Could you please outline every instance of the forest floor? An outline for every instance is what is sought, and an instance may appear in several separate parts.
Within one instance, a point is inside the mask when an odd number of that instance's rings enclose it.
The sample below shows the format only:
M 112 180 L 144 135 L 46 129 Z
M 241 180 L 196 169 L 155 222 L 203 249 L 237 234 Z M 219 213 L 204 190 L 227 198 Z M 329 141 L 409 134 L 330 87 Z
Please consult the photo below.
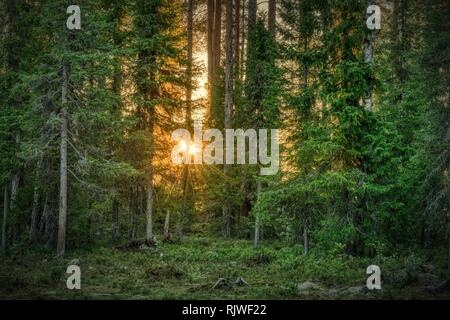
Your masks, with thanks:
M 438 286 L 445 274 L 445 260 L 435 261 L 422 257 L 417 253 L 387 257 L 355 257 L 339 254 L 326 254 L 313 251 L 305 257 L 301 246 L 286 245 L 281 242 L 262 244 L 261 248 L 253 249 L 250 241 L 188 237 L 181 243 L 160 243 L 155 248 L 105 247 L 95 247 L 67 252 L 64 261 L 57 260 L 48 250 L 16 252 L 0 259 L 0 299 L 230 299 L 450 299 L 450 293 L 436 293 L 428 288 Z M 365 288 L 367 267 L 372 264 L 380 266 L 382 274 L 382 291 L 369 291 Z M 67 290 L 65 269 L 72 263 L 79 264 L 81 271 L 81 290 Z M 234 283 L 240 276 L 246 283 Z M 222 278 L 220 284 L 214 287 L 217 281 Z

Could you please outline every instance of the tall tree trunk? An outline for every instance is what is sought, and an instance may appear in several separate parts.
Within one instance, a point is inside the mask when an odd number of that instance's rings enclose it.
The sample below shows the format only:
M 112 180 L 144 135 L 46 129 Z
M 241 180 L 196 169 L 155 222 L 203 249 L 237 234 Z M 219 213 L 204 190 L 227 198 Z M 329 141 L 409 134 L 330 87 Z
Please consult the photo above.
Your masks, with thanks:
M 252 71 L 250 67 L 249 69 L 250 55 L 255 46 L 254 34 L 254 30 L 256 25 L 257 15 L 257 4 L 256 0 L 249 0 L 248 3 L 248 9 L 247 32 L 247 64 L 246 68 L 247 82 L 250 78 L 250 75 L 253 70 Z M 248 91 L 247 94 L 249 94 Z
M 274 38 L 276 34 L 276 0 L 269 0 L 268 9 L 268 29 L 270 33 Z
M 186 109 L 186 116 L 185 123 L 187 129 L 192 133 L 193 128 L 192 125 L 192 91 L 193 73 L 192 74 L 193 63 L 193 0 L 189 0 L 188 5 L 188 36 L 187 69 L 187 73 L 188 83 L 186 99 L 187 100 Z M 191 184 L 189 182 L 190 178 L 189 165 L 185 163 L 183 167 L 182 184 L 183 200 L 181 216 L 180 218 L 178 232 L 179 230 L 179 236 L 181 237 L 183 233 L 184 225 L 186 221 L 188 212 L 188 202 L 190 195 L 191 197 L 190 188 Z
M 365 63 L 369 65 L 369 67 L 373 67 L 373 49 L 375 37 L 375 31 L 371 30 L 370 30 L 365 40 L 364 45 L 364 59 Z M 371 111 L 372 111 L 373 107 L 373 95 L 372 88 L 370 88 L 365 97 L 365 106 L 366 110 Z M 367 6 L 374 4 L 374 0 L 367 0 Z M 369 18 L 367 14 L 366 19 Z
M 63 257 L 65 252 L 66 229 L 67 211 L 67 150 L 68 128 L 68 112 L 67 108 L 68 100 L 68 63 L 63 61 L 62 68 L 62 96 L 61 119 L 60 164 L 60 187 L 59 210 L 58 230 L 57 253 L 58 257 Z
M 128 236 L 129 241 L 130 240 L 134 239 L 135 234 L 134 233 L 134 221 L 135 209 L 134 204 L 135 202 L 132 184 L 129 188 L 129 196 L 128 194 L 129 200 L 129 209 L 128 207 L 129 213 L 128 211 L 129 215 Z
M 214 31 L 213 61 L 214 61 L 213 71 L 214 77 L 213 81 L 217 80 L 217 71 L 220 66 L 222 47 L 222 42 L 221 44 L 222 36 L 222 0 L 216 0 L 215 4 Z
M 44 234 L 43 238 L 46 240 L 46 244 L 49 248 L 53 242 L 55 230 L 54 229 L 54 224 L 53 219 L 54 209 L 51 204 L 47 204 L 47 200 L 44 208 L 45 218 L 45 227 Z
M 450 286 L 450 173 L 448 173 L 447 192 L 449 201 L 449 205 L 447 209 L 448 223 L 447 229 L 448 237 L 448 256 L 447 275 L 447 285 Z M 450 156 L 448 156 L 448 167 L 450 171 Z
M 189 129 L 191 125 L 192 95 L 193 89 L 192 90 L 193 70 L 193 31 L 194 7 L 193 0 L 188 0 L 187 21 L 187 78 L 188 84 L 186 94 L 187 105 L 186 116 L 186 122 Z
M 112 241 L 116 241 L 119 237 L 119 203 L 117 199 L 114 199 L 112 205 L 112 232 L 111 237 Z
M 213 114 L 219 107 L 221 105 L 220 98 L 216 89 L 219 83 L 220 79 L 220 75 L 218 71 L 221 65 L 222 47 L 222 0 L 215 0 L 214 23 L 213 45 L 212 52 L 213 68 L 212 72 L 211 93 L 211 106 L 210 104 L 211 112 L 211 120 L 215 119 Z
M 148 245 L 152 245 L 154 240 L 153 239 L 153 187 L 154 189 L 153 180 L 153 151 L 151 151 L 150 156 L 148 168 L 147 185 L 146 215 L 147 219 L 146 236 L 146 240 Z M 155 147 L 154 146 L 153 131 L 154 124 L 153 126 L 153 120 L 154 114 L 149 115 L 150 120 L 150 124 L 149 128 L 151 137 L 151 148 Z
M 235 75 L 235 79 L 238 80 L 240 79 L 240 49 L 241 45 L 240 41 L 241 25 L 241 0 L 235 0 L 235 5 L 234 30 L 234 57 Z
M 256 249 L 259 245 L 260 235 L 260 218 L 259 214 L 256 214 L 255 221 L 255 229 L 254 242 L 254 246 Z M 258 180 L 257 183 L 257 200 L 259 200 L 261 193 L 262 185 L 261 181 Z
M 447 150 L 447 174 L 446 193 L 448 198 L 449 204 L 447 208 L 447 232 L 448 240 L 447 238 L 448 244 L 447 242 L 448 246 L 447 275 L 446 284 L 447 288 L 450 288 L 450 151 Z M 447 117 L 449 117 L 447 122 L 447 137 L 449 137 L 450 135 L 450 99 L 448 99 L 447 102 Z M 450 96 L 450 86 L 449 84 L 448 90 L 449 98 Z
M 32 243 L 36 241 L 37 240 L 38 224 L 39 203 L 40 196 L 39 189 L 36 185 L 34 191 L 33 198 L 33 202 L 31 216 L 31 223 L 30 227 L 29 238 Z
M 242 21 L 241 26 L 242 38 L 240 51 L 240 55 L 239 62 L 240 62 L 239 69 L 239 80 L 243 80 L 244 71 L 245 55 L 246 34 L 246 29 L 245 20 L 246 22 L 245 15 L 246 11 L 245 0 L 243 0 L 242 9 Z
M 38 237 L 38 230 L 39 224 L 38 226 L 39 209 L 40 211 L 39 203 L 41 199 L 40 188 L 36 185 L 35 185 L 33 197 L 33 202 L 31 216 L 31 224 L 30 229 L 29 238 L 31 242 L 36 242 Z M 35 178 L 37 182 L 38 180 L 39 182 L 41 169 L 42 169 L 43 159 L 44 158 L 40 157 L 37 163 Z
M 408 49 L 406 35 L 406 15 L 407 7 L 406 0 L 394 0 L 394 9 L 393 16 L 394 14 L 393 29 L 394 39 L 395 43 L 393 55 L 393 59 L 395 62 L 394 67 L 394 71 L 396 76 L 398 80 L 402 83 L 406 80 L 407 75 L 407 71 L 405 67 L 404 60 L 404 55 Z M 400 95 L 399 100 L 404 99 Z
M 248 3 L 248 32 L 252 30 L 256 24 L 257 16 L 257 1 L 255 0 L 249 0 Z
M 155 119 L 156 113 L 155 108 L 153 105 L 149 107 L 148 114 L 148 127 L 150 144 L 149 161 L 148 165 L 147 182 L 146 212 L 147 223 L 146 234 L 147 245 L 154 245 L 153 228 L 153 214 L 154 192 L 154 159 L 155 141 L 154 137 Z M 154 86 L 156 74 L 155 70 L 150 70 L 150 79 L 151 87 L 146 89 L 147 93 L 146 97 L 148 101 L 152 101 L 156 96 L 156 94 Z M 153 65 L 156 65 L 156 57 L 152 55 L 151 60 Z
M 11 180 L 11 190 L 10 201 L 11 201 L 10 208 L 12 212 L 15 208 L 17 196 L 20 180 L 20 170 L 16 169 L 13 174 Z M 20 144 L 20 134 L 18 133 L 15 138 L 15 142 L 17 146 Z
M 309 245 L 308 230 L 308 226 L 306 218 L 305 220 L 303 230 L 303 237 L 304 253 L 306 256 L 309 252 Z
M 9 185 L 5 184 L 4 191 L 4 203 L 3 214 L 2 229 L 1 248 L 2 253 L 6 253 L 7 241 L 7 236 L 6 232 L 7 230 L 6 226 L 7 226 L 8 206 L 9 201 L 8 194 L 8 186 Z
M 8 183 L 5 183 L 4 188 L 4 204 L 3 213 L 2 228 L 1 249 L 2 253 L 5 253 L 7 244 L 6 245 L 7 237 L 6 233 L 7 231 L 7 219 L 9 206 L 8 187 Z M 3 29 L 3 35 L 4 39 L 8 39 L 10 36 L 11 26 L 11 22 L 10 9 L 7 2 L 5 1 L 1 3 L 1 8 L 4 12 Z M 4 55 L 3 54 L 4 59 L 2 62 L 3 64 L 4 72 L 7 72 L 9 67 L 9 57 L 7 49 Z
M 232 129 L 233 105 L 233 28 L 233 0 L 226 0 L 226 59 L 225 82 L 225 129 Z M 223 207 L 223 213 L 225 228 L 225 236 L 228 237 L 231 235 L 231 206 L 229 197 L 230 189 L 228 179 L 231 169 L 231 165 L 229 165 L 224 162 L 224 173 L 226 181 L 225 184 L 225 199 Z
M 189 165 L 185 164 L 183 168 L 182 181 L 182 191 L 183 195 L 181 215 L 177 230 L 178 236 L 181 238 L 183 234 L 185 225 L 188 219 L 188 214 L 192 208 L 192 204 L 190 200 L 192 199 L 191 186 L 191 178 L 190 174 Z
M 164 229 L 164 240 L 168 242 L 171 241 L 170 228 L 170 211 L 168 211 L 165 218 Z
M 38 232 L 42 239 L 45 230 L 46 216 L 47 209 L 48 205 L 48 195 L 45 195 L 45 197 L 43 197 L 43 202 L 42 217 L 40 221 L 39 222 Z
M 212 108 L 212 93 L 213 73 L 214 57 L 213 53 L 214 33 L 214 0 L 207 0 L 207 25 L 208 23 L 207 30 L 207 36 L 208 70 L 208 116 L 211 117 Z

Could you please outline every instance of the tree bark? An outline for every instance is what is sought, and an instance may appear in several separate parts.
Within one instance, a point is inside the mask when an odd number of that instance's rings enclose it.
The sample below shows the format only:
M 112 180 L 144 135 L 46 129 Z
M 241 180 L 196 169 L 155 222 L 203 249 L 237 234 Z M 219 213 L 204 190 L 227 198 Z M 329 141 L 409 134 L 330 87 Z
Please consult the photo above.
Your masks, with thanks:
M 222 42 L 221 44 L 222 36 L 222 0 L 216 0 L 215 4 L 214 23 L 214 36 L 213 57 L 214 64 L 213 68 L 214 68 L 213 72 L 214 76 L 213 81 L 215 81 L 217 76 L 217 71 L 220 66 L 221 58 Z
M 11 183 L 11 190 L 10 201 L 11 201 L 10 208 L 12 212 L 15 208 L 18 190 L 19 185 L 20 181 L 20 172 L 19 170 L 15 170 L 12 176 Z M 21 135 L 17 134 L 15 140 L 17 147 L 20 143 L 20 136 Z
M 149 162 L 147 182 L 147 198 L 146 215 L 147 219 L 146 236 L 147 244 L 149 245 L 153 244 L 153 186 L 153 152 L 152 150 Z M 152 146 L 153 148 L 153 124 L 151 124 L 150 127 Z M 150 116 L 153 117 L 153 115 Z
M 247 55 L 247 64 L 246 68 L 247 80 L 250 79 L 250 73 L 251 71 L 248 65 L 250 61 L 250 55 L 255 45 L 253 37 L 255 26 L 256 28 L 257 12 L 257 4 L 256 0 L 249 0 L 248 3 L 248 11 L 247 32 L 247 49 L 246 47 Z
M 193 63 L 193 23 L 194 16 L 193 18 L 194 11 L 193 0 L 188 0 L 187 21 L 187 76 L 188 84 L 186 94 L 187 105 L 186 116 L 186 120 L 188 128 L 190 127 L 191 118 L 192 102 L 192 95 L 193 89 L 192 91 Z
M 188 131 L 192 133 L 193 128 L 192 123 L 192 86 L 191 86 L 193 79 L 192 69 L 193 65 L 193 0 L 189 0 L 188 5 L 188 50 L 187 65 L 188 63 L 187 72 L 188 83 L 187 94 L 186 115 L 185 124 Z M 179 230 L 179 236 L 181 237 L 186 220 L 188 211 L 188 201 L 191 196 L 190 191 L 190 185 L 189 181 L 190 177 L 189 166 L 188 164 L 184 164 L 182 177 L 183 199 L 182 210 L 180 218 L 178 232 Z
M 38 237 L 39 223 L 38 224 L 40 207 L 39 205 L 41 198 L 41 193 L 39 188 L 37 185 L 34 187 L 33 202 L 31 216 L 31 224 L 30 229 L 29 238 L 31 242 L 36 242 Z M 36 173 L 35 175 L 36 181 L 38 181 L 40 177 L 40 173 L 42 169 L 43 159 L 44 158 L 40 157 L 37 163 L 36 169 Z
M 207 42 L 208 64 L 208 109 L 207 115 L 211 118 L 212 106 L 212 93 L 213 71 L 214 59 L 213 55 L 214 29 L 214 0 L 207 0 Z
M 226 55 L 225 90 L 225 129 L 232 129 L 233 105 L 233 40 L 233 0 L 226 0 Z M 228 179 L 231 169 L 231 165 L 224 163 L 224 173 L 226 181 L 225 184 L 225 200 L 223 206 L 223 215 L 225 227 L 225 236 L 228 237 L 231 235 L 231 208 L 229 196 L 230 190 Z M 224 155 L 225 158 L 226 151 Z
M 60 187 L 59 210 L 58 232 L 57 251 L 57 257 L 63 257 L 65 252 L 66 229 L 67 211 L 67 150 L 68 128 L 68 112 L 67 108 L 68 100 L 67 93 L 68 95 L 68 66 L 67 62 L 63 62 L 62 67 L 62 96 L 61 119 L 61 130 L 60 153 Z
M 128 235 L 128 239 L 130 240 L 134 239 L 135 234 L 134 233 L 134 217 L 135 211 L 134 204 L 135 202 L 134 197 L 133 188 L 131 185 L 129 188 L 129 196 L 128 194 L 129 200 L 129 209 L 128 207 L 129 213 L 129 218 Z
M 7 241 L 7 236 L 6 232 L 7 228 L 6 229 L 7 224 L 8 210 L 8 205 L 9 201 L 8 194 L 8 188 L 7 184 L 5 184 L 4 191 L 4 204 L 3 213 L 2 230 L 1 249 L 2 253 L 6 253 Z
M 268 9 L 268 30 L 273 37 L 277 36 L 276 35 L 276 0 L 269 0 Z
M 249 0 L 248 3 L 248 31 L 249 33 L 256 24 L 257 14 L 257 1 L 255 0 Z
M 3 1 L 2 6 L 3 11 L 4 9 L 3 30 L 3 38 L 7 43 L 14 36 L 12 29 L 13 21 L 13 17 L 15 10 L 15 1 Z M 7 201 L 8 210 L 13 211 L 15 208 L 15 204 L 17 196 L 17 192 L 20 180 L 20 171 L 16 168 L 12 170 L 11 183 L 11 188 L 10 197 Z M 11 48 L 8 48 L 4 53 L 3 67 L 6 72 L 14 70 L 17 63 L 14 59 L 15 55 Z M 20 141 L 20 133 L 16 133 L 15 138 L 15 145 L 19 147 Z M 7 87 L 10 87 L 12 85 L 9 80 L 7 83 Z M 13 226 L 12 229 L 15 230 L 17 226 Z M 12 233 L 14 237 L 14 232 L 12 232 Z M 10 200 L 10 205 L 8 202 Z
M 171 241 L 170 228 L 170 211 L 168 211 L 165 218 L 164 229 L 164 240 L 167 241 Z
M 255 221 L 255 229 L 254 242 L 254 246 L 256 249 L 259 245 L 260 235 L 260 218 L 259 214 L 256 214 Z M 257 200 L 259 200 L 261 193 L 262 185 L 260 181 L 258 179 L 257 184 Z
M 29 238 L 32 243 L 36 241 L 37 239 L 38 223 L 39 203 L 40 196 L 39 191 L 39 189 L 36 185 L 34 189 L 33 202 L 31 216 L 31 222 L 30 229 Z
M 373 67 L 373 48 L 375 37 L 375 31 L 369 30 L 366 38 L 364 44 L 364 59 L 365 63 L 369 65 L 369 67 Z M 372 88 L 370 88 L 370 90 L 366 93 L 365 100 L 365 106 L 366 110 L 371 111 L 373 110 L 373 97 Z M 374 0 L 367 0 L 367 6 L 374 4 Z M 366 19 L 369 18 L 367 14 Z
M 234 6 L 235 11 L 234 16 L 235 14 L 234 21 L 234 55 L 235 75 L 235 79 L 238 80 L 240 79 L 240 45 L 241 19 L 241 0 L 235 0 L 235 4 Z
M 309 243 L 308 232 L 308 228 L 307 221 L 305 221 L 303 229 L 303 237 L 304 253 L 306 256 L 309 252 Z
M 448 239 L 448 255 L 447 276 L 447 285 L 450 286 L 450 152 L 447 152 L 447 193 L 449 201 L 449 205 L 447 208 L 447 215 L 448 219 L 447 223 L 448 223 L 447 227 Z M 450 133 L 450 127 L 447 132 Z M 449 89 L 449 95 L 450 93 L 450 87 Z M 447 104 L 450 104 L 450 100 L 449 103 Z
M 117 199 L 114 199 L 112 205 L 112 230 L 111 237 L 112 241 L 116 241 L 119 237 L 119 201 L 118 203 Z
M 153 232 L 153 205 L 154 199 L 153 195 L 154 191 L 154 186 L 153 181 L 154 175 L 154 171 L 153 167 L 155 142 L 154 135 L 154 128 L 155 124 L 154 122 L 156 113 L 154 106 L 150 106 L 148 112 L 148 126 L 150 143 L 151 147 L 149 154 L 149 160 L 147 178 L 147 188 L 146 211 L 147 222 L 146 235 L 147 245 L 153 245 L 154 241 Z M 149 93 L 147 97 L 149 101 L 153 100 L 155 96 L 154 88 L 148 89 Z M 155 76 L 154 71 L 150 71 L 151 83 L 155 83 Z M 153 63 L 157 63 L 155 57 L 152 57 Z
M 239 70 L 239 80 L 243 81 L 244 69 L 245 52 L 246 36 L 245 15 L 246 11 L 245 0 L 243 0 L 242 9 L 242 21 L 241 25 L 242 35 L 241 39 L 242 39 L 241 43 L 240 54 L 239 63 L 240 61 Z

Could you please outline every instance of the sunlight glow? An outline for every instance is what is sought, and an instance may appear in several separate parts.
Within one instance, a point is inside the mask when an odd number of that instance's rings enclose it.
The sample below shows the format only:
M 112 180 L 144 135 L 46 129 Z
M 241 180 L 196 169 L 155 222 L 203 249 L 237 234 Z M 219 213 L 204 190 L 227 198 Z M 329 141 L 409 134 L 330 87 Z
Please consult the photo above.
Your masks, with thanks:
M 193 155 L 199 152 L 199 147 L 196 145 L 192 143 L 188 145 L 184 140 L 180 140 L 179 145 L 179 149 L 181 152 L 185 152 L 188 151 L 190 155 Z
M 193 155 L 199 151 L 197 146 L 195 144 L 191 144 L 189 147 L 189 152 L 192 156 Z
M 180 151 L 185 152 L 187 149 L 188 148 L 186 142 L 183 140 L 181 140 L 179 144 Z

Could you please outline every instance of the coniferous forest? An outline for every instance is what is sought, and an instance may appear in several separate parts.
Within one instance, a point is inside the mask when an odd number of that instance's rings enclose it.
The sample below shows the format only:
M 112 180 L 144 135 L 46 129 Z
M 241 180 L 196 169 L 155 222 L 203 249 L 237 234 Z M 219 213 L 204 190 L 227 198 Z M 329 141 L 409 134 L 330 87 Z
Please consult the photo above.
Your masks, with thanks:
M 0 206 L 1 210 L 0 299 L 437 299 L 450 299 L 450 1 L 444 0 L 0 0 Z

